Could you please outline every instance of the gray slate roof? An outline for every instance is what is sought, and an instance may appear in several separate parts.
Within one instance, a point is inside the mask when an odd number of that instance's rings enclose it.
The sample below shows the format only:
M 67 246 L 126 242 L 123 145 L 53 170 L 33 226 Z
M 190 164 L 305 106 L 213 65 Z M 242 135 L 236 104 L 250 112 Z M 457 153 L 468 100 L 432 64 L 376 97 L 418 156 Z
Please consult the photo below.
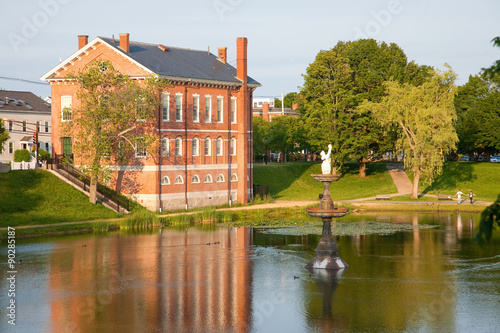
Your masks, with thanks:
M 28 112 L 35 112 L 46 113 L 50 114 L 51 110 L 51 106 L 39 97 L 30 92 L 18 91 L 0 90 L 0 111 Z
M 207 51 L 194 50 L 167 46 L 168 50 L 164 51 L 158 48 L 158 44 L 152 44 L 130 41 L 127 55 L 142 65 L 158 75 L 169 77 L 227 82 L 238 84 L 242 82 L 236 78 L 237 73 L 236 68 L 219 60 L 218 57 Z M 119 39 L 114 39 L 103 37 L 99 38 L 122 52 L 124 52 L 120 45 Z M 260 83 L 248 76 L 248 84 L 259 85 Z

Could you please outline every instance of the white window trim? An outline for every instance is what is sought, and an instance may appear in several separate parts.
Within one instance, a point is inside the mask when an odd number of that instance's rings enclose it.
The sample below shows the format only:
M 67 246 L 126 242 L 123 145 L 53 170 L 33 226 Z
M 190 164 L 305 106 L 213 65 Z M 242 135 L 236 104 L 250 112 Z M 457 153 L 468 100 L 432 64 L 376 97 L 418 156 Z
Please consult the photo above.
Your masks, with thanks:
M 195 156 L 199 156 L 199 139 L 196 137 L 195 136 L 192 140 L 192 155 Z M 196 151 L 194 151 L 194 144 L 195 140 L 197 142 L 196 149 Z
M 170 182 L 170 180 L 168 176 L 163 176 L 161 180 L 161 185 L 168 185 L 172 184 Z
M 209 138 L 205 138 L 204 141 L 204 156 L 211 156 L 211 146 L 212 142 L 210 141 L 213 141 Z M 207 144 L 207 139 L 209 142 L 208 146 Z M 206 147 L 208 147 L 208 154 L 206 148 Z
M 174 152 L 175 156 L 182 156 L 182 139 L 181 137 L 177 137 L 175 140 L 174 148 Z M 179 141 L 179 155 L 177 152 L 177 144 Z
M 230 182 L 237 182 L 238 180 L 237 174 L 235 173 L 234 173 L 231 175 Z
M 181 93 L 176 93 L 175 105 L 176 115 L 176 122 L 182 122 L 183 116 L 183 110 L 182 106 L 183 102 L 183 94 Z M 179 110 L 180 119 L 177 119 L 177 100 L 179 96 L 180 98 L 180 112 Z
M 199 108 L 200 103 L 200 99 L 198 94 L 194 94 L 192 95 L 193 101 L 193 123 L 199 123 L 200 121 L 200 106 Z M 195 120 L 194 116 L 194 112 L 195 100 L 196 98 L 197 104 L 196 102 L 197 110 L 197 117 Z
M 136 142 L 135 147 L 135 157 L 138 158 L 146 158 L 147 156 L 147 151 L 144 147 L 144 155 L 140 154 L 138 154 L 138 146 Z
M 168 157 L 169 155 L 169 140 L 170 142 L 169 138 L 165 137 L 161 139 L 161 146 L 162 156 L 164 157 Z M 166 145 L 166 150 L 164 149 L 165 147 Z M 165 146 L 164 143 L 164 142 L 166 142 Z
M 237 142 L 235 138 L 231 138 L 230 141 L 230 156 L 236 156 L 236 146 Z
M 231 124 L 237 124 L 237 98 L 235 97 L 231 97 L 231 103 L 230 107 L 231 117 L 233 116 L 233 112 L 234 114 L 234 120 L 231 120 Z M 234 111 L 232 110 L 231 109 L 234 101 Z
M 204 179 L 204 183 L 213 183 L 213 180 L 211 175 L 209 174 L 207 174 Z
M 184 184 L 184 183 L 183 179 L 181 175 L 177 175 L 174 181 L 174 184 L 178 185 L 183 184 Z M 177 180 L 180 179 L 180 181 Z
M 60 106 L 61 110 L 61 122 L 71 121 L 72 119 L 72 96 L 70 95 L 63 95 L 62 94 L 60 103 L 61 102 Z M 64 119 L 64 114 L 63 110 L 67 107 L 69 107 L 70 111 L 69 112 L 69 118 L 71 119 Z M 69 103 L 65 102 L 65 103 L 62 102 L 66 99 L 70 100 L 69 101 Z M 69 105 L 69 106 L 67 105 L 68 103 Z
M 163 93 L 162 104 L 162 121 L 165 122 L 169 122 L 170 120 L 170 94 L 168 93 Z M 166 97 L 166 119 L 165 116 L 165 107 L 164 103 Z
M 218 175 L 216 181 L 216 182 L 220 183 L 224 183 L 225 182 L 225 178 L 223 174 L 222 173 Z M 222 178 L 222 180 L 218 180 L 221 178 Z
M 217 114 L 217 118 L 219 118 L 218 116 L 219 114 L 219 99 L 221 102 L 220 107 L 220 119 L 221 120 L 217 119 L 217 123 L 224 123 L 224 100 L 223 96 L 217 96 L 217 104 L 216 108 L 217 108 L 216 112 Z
M 219 138 L 216 139 L 216 156 L 223 156 L 224 145 L 223 144 L 223 139 L 219 137 Z M 220 144 L 220 152 L 219 149 L 219 142 Z
M 192 185 L 193 184 L 197 184 L 201 183 L 201 182 L 198 175 L 194 174 L 191 180 Z M 197 181 L 194 180 L 196 179 Z
M 205 95 L 205 122 L 208 123 L 212 123 L 212 95 Z M 209 113 L 208 111 L 209 116 L 207 120 L 207 100 L 208 99 L 209 99 L 208 107 Z

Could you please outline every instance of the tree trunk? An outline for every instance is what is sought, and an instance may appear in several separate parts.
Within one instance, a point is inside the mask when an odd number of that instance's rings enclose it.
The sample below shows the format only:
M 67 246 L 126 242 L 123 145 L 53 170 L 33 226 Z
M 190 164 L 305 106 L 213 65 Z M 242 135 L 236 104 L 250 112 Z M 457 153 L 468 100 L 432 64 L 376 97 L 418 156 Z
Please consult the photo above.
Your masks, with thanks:
M 361 157 L 359 161 L 359 178 L 366 178 L 366 165 L 367 159 L 365 157 Z
M 411 198 L 414 199 L 418 199 L 418 193 L 420 174 L 420 170 L 418 170 L 413 172 L 414 174 L 414 175 Z
M 90 186 L 89 199 L 90 202 L 95 205 L 97 201 L 97 183 L 91 180 Z

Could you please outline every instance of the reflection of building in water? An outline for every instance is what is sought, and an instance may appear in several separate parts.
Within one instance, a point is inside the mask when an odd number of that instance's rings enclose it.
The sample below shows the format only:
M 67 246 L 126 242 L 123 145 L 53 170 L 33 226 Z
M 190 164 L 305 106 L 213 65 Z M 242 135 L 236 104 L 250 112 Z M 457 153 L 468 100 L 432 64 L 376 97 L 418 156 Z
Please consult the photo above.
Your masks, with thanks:
M 170 331 L 174 332 L 217 331 L 246 332 L 250 326 L 251 316 L 251 304 L 252 266 L 247 253 L 252 243 L 252 231 L 248 228 L 219 229 L 212 232 L 191 229 L 183 231 L 165 230 L 159 235 L 124 236 L 116 234 L 106 237 L 85 239 L 86 246 L 74 247 L 55 253 L 50 260 L 51 290 L 55 296 L 51 302 L 51 332 L 79 331 L 84 332 L 125 332 Z

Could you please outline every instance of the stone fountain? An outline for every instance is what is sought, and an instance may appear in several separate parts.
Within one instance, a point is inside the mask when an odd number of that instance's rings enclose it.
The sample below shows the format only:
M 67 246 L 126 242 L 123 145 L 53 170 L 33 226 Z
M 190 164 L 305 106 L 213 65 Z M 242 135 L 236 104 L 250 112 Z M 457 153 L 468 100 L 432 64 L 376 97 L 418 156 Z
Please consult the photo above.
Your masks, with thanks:
M 341 217 L 348 213 L 348 209 L 335 207 L 330 195 L 330 183 L 339 179 L 343 175 L 339 174 L 331 174 L 331 144 L 329 148 L 327 155 L 322 150 L 321 155 L 323 161 L 322 166 L 322 174 L 311 174 L 314 180 L 319 181 L 323 183 L 323 194 L 318 208 L 310 208 L 306 209 L 307 214 L 312 217 L 318 217 L 322 219 L 323 223 L 322 237 L 316 249 L 316 257 L 309 262 L 306 268 L 311 269 L 341 269 L 349 267 L 338 255 L 339 250 L 335 241 L 332 237 L 331 226 L 331 222 L 332 218 Z

